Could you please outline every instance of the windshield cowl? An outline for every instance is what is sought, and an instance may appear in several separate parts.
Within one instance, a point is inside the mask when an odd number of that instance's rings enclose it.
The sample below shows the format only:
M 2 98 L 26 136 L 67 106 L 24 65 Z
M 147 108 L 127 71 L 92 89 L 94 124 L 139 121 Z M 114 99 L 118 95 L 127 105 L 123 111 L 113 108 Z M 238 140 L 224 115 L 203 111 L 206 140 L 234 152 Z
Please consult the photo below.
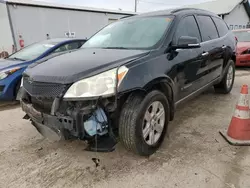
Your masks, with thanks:
M 15 57 L 11 58 L 5 58 L 9 60 L 22 61 L 27 61 L 27 60 Z

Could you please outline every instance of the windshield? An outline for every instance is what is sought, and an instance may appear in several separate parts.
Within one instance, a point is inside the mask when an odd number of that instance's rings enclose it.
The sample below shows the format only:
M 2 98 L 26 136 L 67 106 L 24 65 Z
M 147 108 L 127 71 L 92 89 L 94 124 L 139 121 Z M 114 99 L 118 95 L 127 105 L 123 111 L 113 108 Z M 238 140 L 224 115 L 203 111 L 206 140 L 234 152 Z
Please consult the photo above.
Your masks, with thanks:
M 238 40 L 238 42 L 250 42 L 250 31 L 236 31 L 238 32 L 234 32 L 234 33 L 236 36 Z
M 107 26 L 100 31 L 88 40 L 81 48 L 109 48 L 142 49 L 149 48 L 155 45 L 160 41 L 164 34 L 166 30 L 169 26 L 173 18 L 172 16 L 168 16 L 164 17 L 149 17 L 130 19 L 118 21 L 114 23 Z
M 32 60 L 38 57 L 44 53 L 46 51 L 54 46 L 55 44 L 38 43 L 36 43 L 31 45 L 30 45 L 8 57 L 9 59 L 13 59 L 27 61 Z

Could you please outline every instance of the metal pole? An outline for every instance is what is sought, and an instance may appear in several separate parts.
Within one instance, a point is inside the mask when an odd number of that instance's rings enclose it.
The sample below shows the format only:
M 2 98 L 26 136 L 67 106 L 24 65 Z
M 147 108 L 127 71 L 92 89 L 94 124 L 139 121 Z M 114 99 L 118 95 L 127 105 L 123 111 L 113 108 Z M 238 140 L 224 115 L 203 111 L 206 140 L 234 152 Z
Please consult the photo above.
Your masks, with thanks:
M 135 12 L 137 12 L 137 6 L 138 0 L 135 0 Z

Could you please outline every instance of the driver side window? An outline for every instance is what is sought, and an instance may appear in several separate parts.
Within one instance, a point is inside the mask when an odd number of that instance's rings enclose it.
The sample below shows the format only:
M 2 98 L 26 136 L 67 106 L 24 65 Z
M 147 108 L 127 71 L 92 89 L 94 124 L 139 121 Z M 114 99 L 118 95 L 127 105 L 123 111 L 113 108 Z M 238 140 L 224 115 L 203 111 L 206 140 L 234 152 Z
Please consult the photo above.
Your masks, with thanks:
M 180 22 L 177 28 L 175 35 L 175 41 L 177 42 L 180 37 L 183 36 L 195 37 L 197 38 L 199 43 L 201 42 L 201 38 L 198 26 L 196 21 L 194 17 L 195 16 L 186 16 L 188 17 L 184 17 Z

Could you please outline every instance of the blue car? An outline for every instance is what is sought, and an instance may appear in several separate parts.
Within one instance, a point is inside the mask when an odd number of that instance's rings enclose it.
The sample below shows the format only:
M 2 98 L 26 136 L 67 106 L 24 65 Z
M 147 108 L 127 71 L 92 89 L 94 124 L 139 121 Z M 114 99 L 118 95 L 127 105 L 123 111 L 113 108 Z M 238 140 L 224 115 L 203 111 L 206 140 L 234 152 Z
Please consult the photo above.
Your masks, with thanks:
M 15 53 L 11 55 L 5 59 L 0 59 L 0 99 L 1 101 L 5 100 L 9 101 L 10 100 L 15 100 L 20 87 L 21 82 L 22 74 L 27 67 L 31 64 L 43 58 L 45 58 L 51 55 L 56 54 L 62 53 L 70 50 L 74 50 L 79 48 L 87 41 L 84 39 L 76 39 L 68 38 L 66 39 L 52 39 L 32 44 Z

